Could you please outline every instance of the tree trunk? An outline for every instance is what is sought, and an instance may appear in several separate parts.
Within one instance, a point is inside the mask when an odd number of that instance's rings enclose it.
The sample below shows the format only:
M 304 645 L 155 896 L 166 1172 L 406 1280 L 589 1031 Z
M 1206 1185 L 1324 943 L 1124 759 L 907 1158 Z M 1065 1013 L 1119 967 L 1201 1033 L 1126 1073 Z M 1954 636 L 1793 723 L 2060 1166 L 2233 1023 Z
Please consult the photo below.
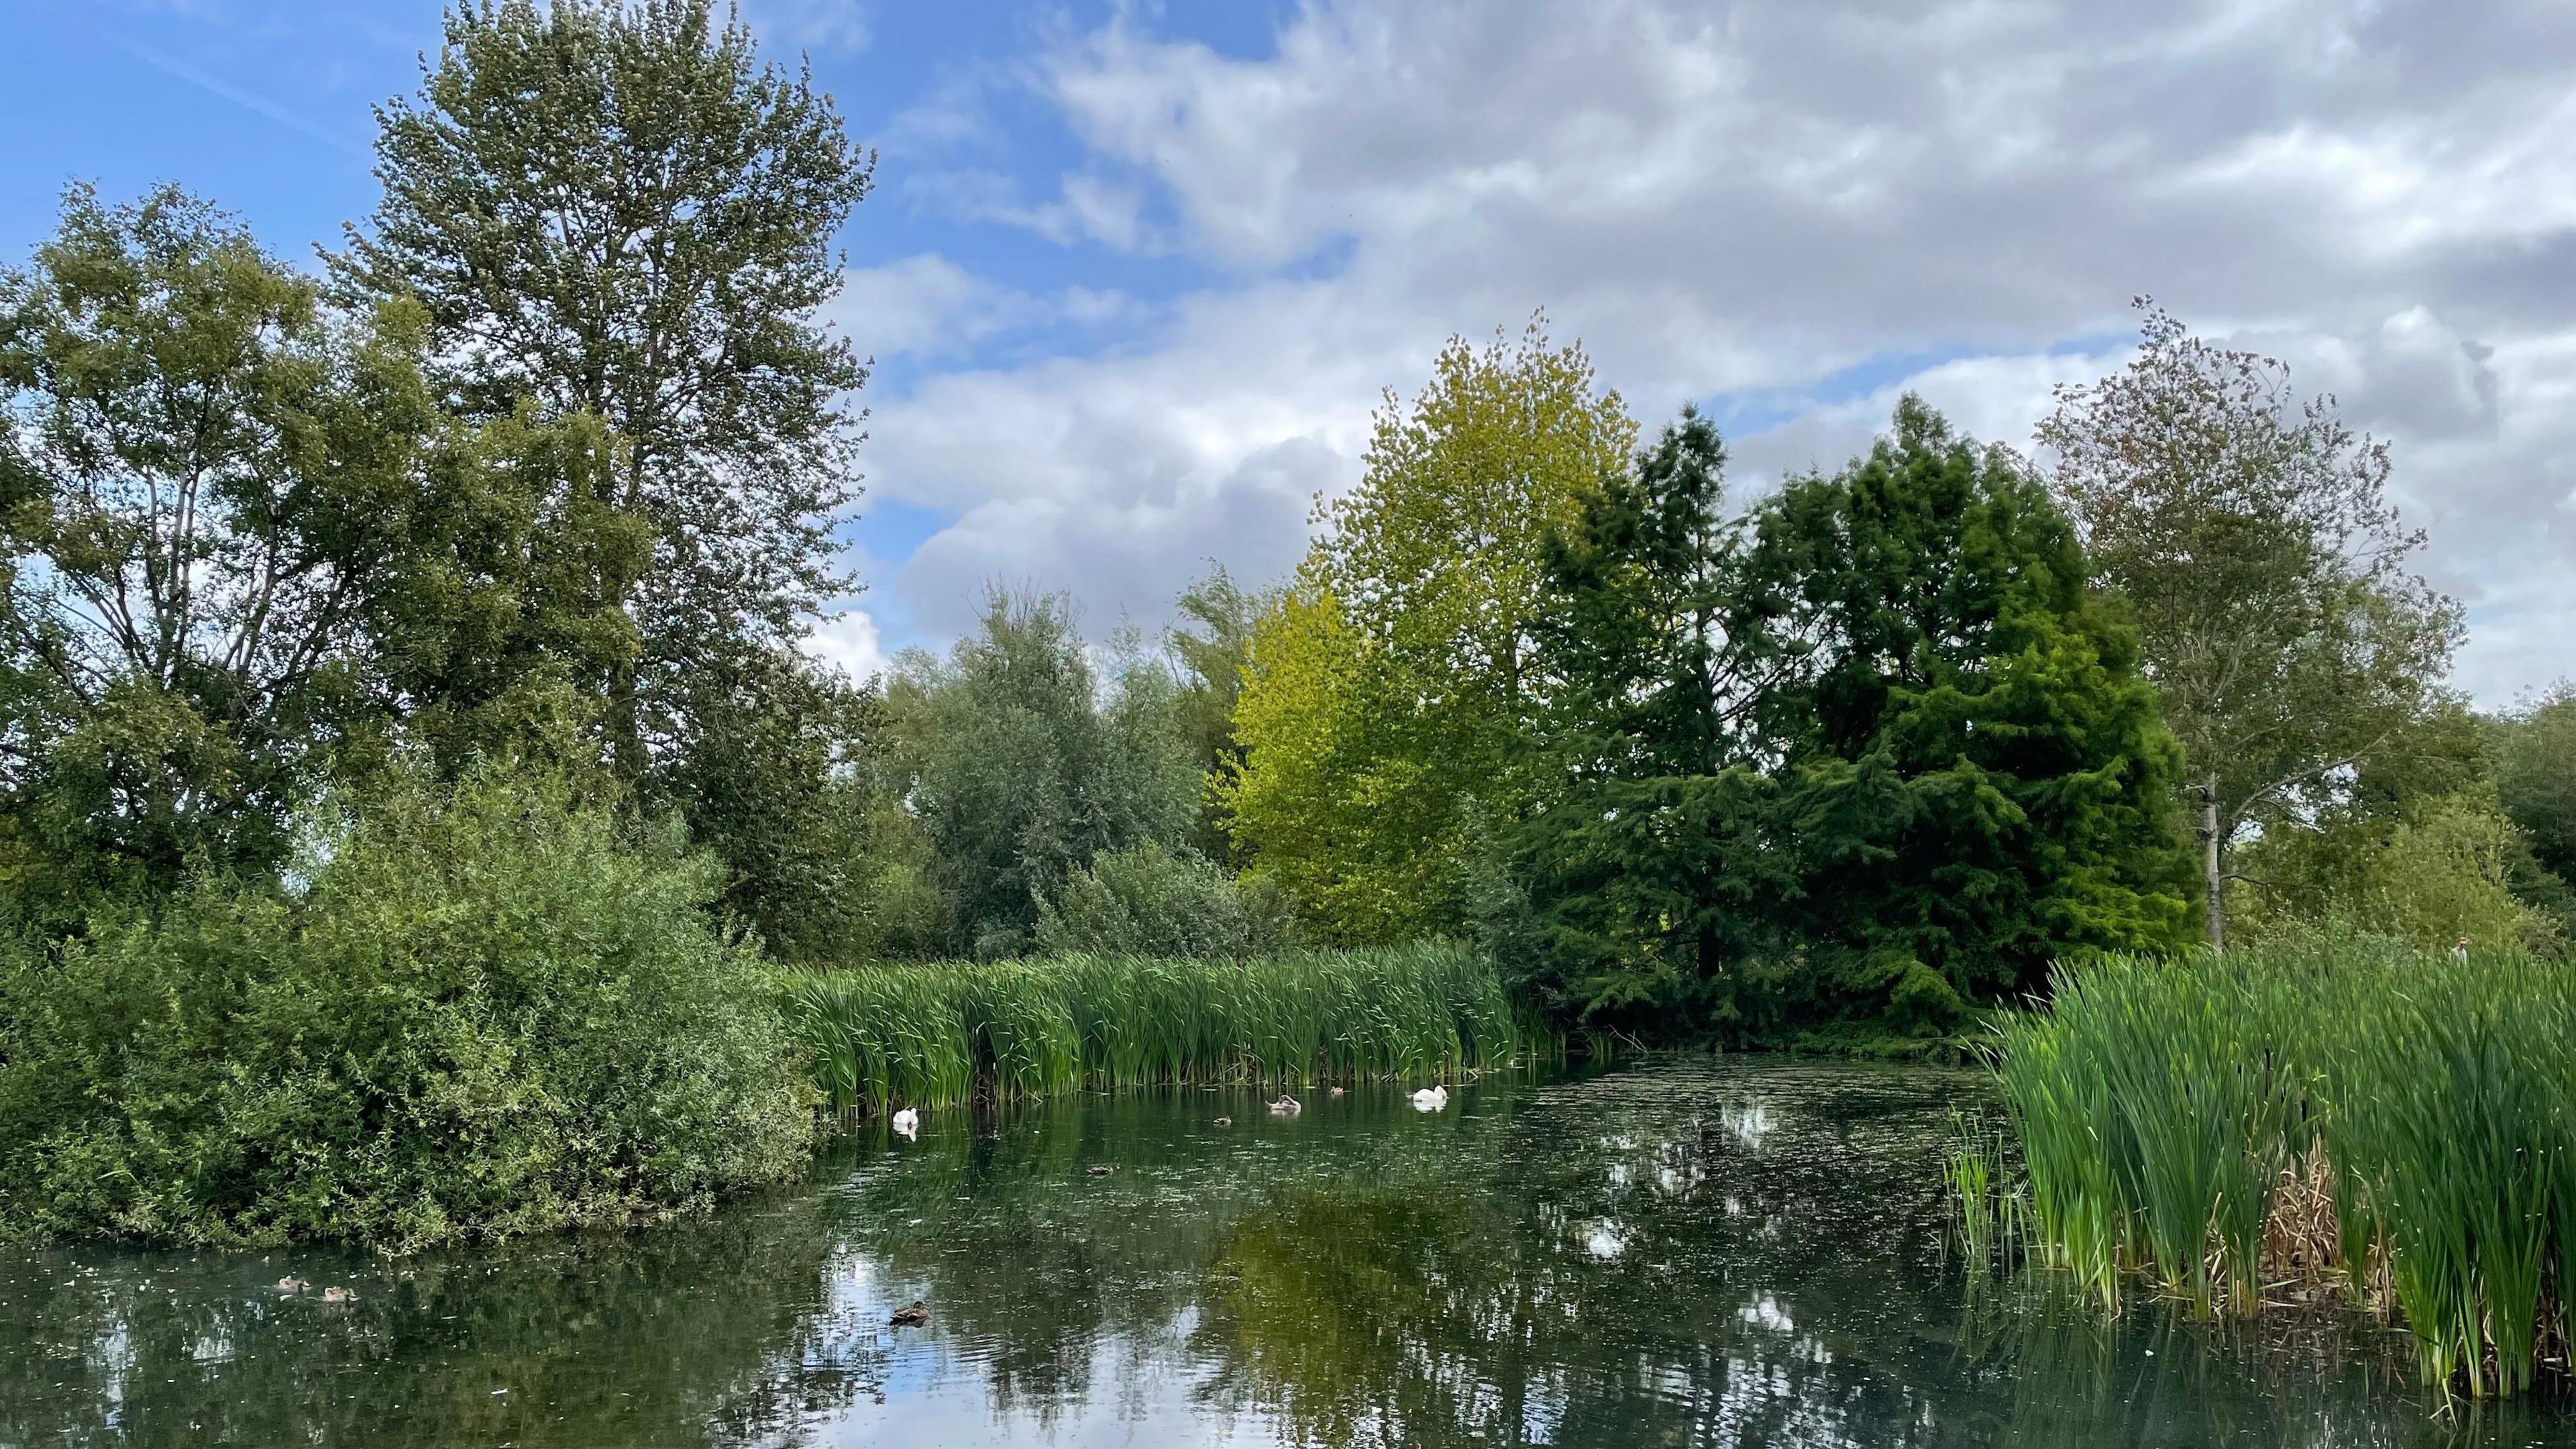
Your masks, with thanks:
M 2200 788 L 2200 835 L 2203 845 L 2203 861 L 2206 890 L 2206 933 L 2209 944 L 2214 951 L 2223 949 L 2225 933 L 2221 844 L 2218 822 L 2218 794 L 2217 781 L 2214 775 L 2205 780 Z

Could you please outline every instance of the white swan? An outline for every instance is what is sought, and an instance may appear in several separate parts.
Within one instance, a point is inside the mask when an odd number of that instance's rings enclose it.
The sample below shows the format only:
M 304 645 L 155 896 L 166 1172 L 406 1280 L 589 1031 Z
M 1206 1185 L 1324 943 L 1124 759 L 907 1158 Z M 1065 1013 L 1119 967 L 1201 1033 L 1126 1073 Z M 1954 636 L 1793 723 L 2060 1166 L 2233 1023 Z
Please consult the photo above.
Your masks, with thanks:
M 890 1124 L 895 1132 L 908 1140 L 916 1140 L 919 1128 L 919 1114 L 917 1109 L 908 1107 L 895 1112 L 892 1116 Z
M 1268 1109 L 1272 1115 L 1293 1116 L 1302 1111 L 1302 1105 L 1295 1097 L 1283 1093 L 1281 1098 L 1268 1104 Z
M 1415 1091 L 1411 1096 L 1411 1103 L 1415 1110 L 1428 1113 L 1441 1111 L 1445 1108 L 1448 1098 L 1445 1086 L 1435 1086 Z

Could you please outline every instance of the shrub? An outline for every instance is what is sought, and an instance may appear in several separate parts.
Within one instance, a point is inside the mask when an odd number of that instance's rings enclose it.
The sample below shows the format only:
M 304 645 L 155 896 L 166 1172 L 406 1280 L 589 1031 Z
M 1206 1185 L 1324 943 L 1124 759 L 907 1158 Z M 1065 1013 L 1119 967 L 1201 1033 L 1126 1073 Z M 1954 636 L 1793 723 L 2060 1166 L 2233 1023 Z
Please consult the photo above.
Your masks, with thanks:
M 1088 866 L 1073 868 L 1052 902 L 1041 900 L 1034 935 L 1038 951 L 1051 955 L 1087 953 L 1226 958 L 1273 955 L 1294 944 L 1295 924 L 1285 893 L 1265 877 L 1236 878 L 1220 865 L 1190 851 L 1171 851 L 1149 844 L 1096 857 Z
M 814 1122 L 789 1035 L 757 956 L 714 933 L 701 909 L 719 885 L 714 867 L 667 837 L 635 841 L 560 784 L 484 774 L 446 792 L 403 778 L 344 818 L 320 822 L 284 892 L 199 880 L 152 910 L 117 908 L 94 916 L 85 939 L 0 962 L 0 1231 L 195 1244 L 339 1241 L 397 1248 L 656 1215 L 799 1172 Z

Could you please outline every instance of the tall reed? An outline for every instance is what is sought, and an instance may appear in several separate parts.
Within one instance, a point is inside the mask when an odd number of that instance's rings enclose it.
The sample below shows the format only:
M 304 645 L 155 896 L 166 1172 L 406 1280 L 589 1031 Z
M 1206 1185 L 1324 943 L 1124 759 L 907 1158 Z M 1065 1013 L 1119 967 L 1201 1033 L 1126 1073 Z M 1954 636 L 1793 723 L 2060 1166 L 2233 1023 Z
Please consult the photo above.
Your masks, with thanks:
M 999 1098 L 1035 1098 L 1074 1090 L 1173 1084 L 1248 1084 L 1268 1089 L 1364 1078 L 1441 1078 L 1505 1064 L 1535 1041 L 1520 1025 L 1493 965 L 1459 948 L 1427 946 L 1355 952 L 1313 952 L 1244 961 L 1075 956 L 986 964 L 948 963 L 876 965 L 786 977 L 787 997 L 812 1046 L 817 1079 L 835 1109 L 847 1113 L 963 1103 L 982 1089 Z
M 2141 1275 L 2202 1309 L 2255 1310 L 2267 1278 L 2340 1276 L 2354 1299 L 2404 1316 L 2428 1380 L 2480 1395 L 2526 1388 L 2550 1343 L 2576 1340 L 2576 968 L 2514 952 L 2452 956 L 2347 940 L 2174 958 L 2104 957 L 2059 969 L 2051 1006 L 2005 1020 L 1992 1063 L 2025 1164 L 2038 1251 L 2116 1307 L 2124 1279 Z M 2329 1185 L 2332 1211 L 2282 1195 L 2283 1183 Z

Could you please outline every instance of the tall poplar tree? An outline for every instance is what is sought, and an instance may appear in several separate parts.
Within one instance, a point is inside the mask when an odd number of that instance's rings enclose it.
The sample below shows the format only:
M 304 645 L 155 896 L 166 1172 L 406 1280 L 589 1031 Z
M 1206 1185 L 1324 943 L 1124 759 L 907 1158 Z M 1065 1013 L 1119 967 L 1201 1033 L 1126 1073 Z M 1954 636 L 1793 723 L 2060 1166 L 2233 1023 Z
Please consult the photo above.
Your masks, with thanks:
M 620 602 L 635 620 L 642 648 L 607 684 L 610 757 L 628 781 L 642 781 L 658 748 L 685 743 L 692 685 L 722 665 L 801 635 L 806 615 L 845 585 L 832 566 L 830 525 L 854 497 L 859 415 L 846 400 L 867 378 L 861 358 L 819 318 L 841 283 L 833 236 L 869 188 L 873 155 L 851 145 L 830 101 L 803 75 L 760 62 L 749 30 L 704 0 L 484 0 L 452 10 L 417 97 L 378 108 L 380 205 L 329 265 L 344 291 L 369 299 L 412 297 L 426 310 L 442 385 L 468 416 L 500 415 L 531 399 L 547 415 L 596 415 L 623 440 L 622 468 L 609 502 L 651 528 L 652 558 Z

